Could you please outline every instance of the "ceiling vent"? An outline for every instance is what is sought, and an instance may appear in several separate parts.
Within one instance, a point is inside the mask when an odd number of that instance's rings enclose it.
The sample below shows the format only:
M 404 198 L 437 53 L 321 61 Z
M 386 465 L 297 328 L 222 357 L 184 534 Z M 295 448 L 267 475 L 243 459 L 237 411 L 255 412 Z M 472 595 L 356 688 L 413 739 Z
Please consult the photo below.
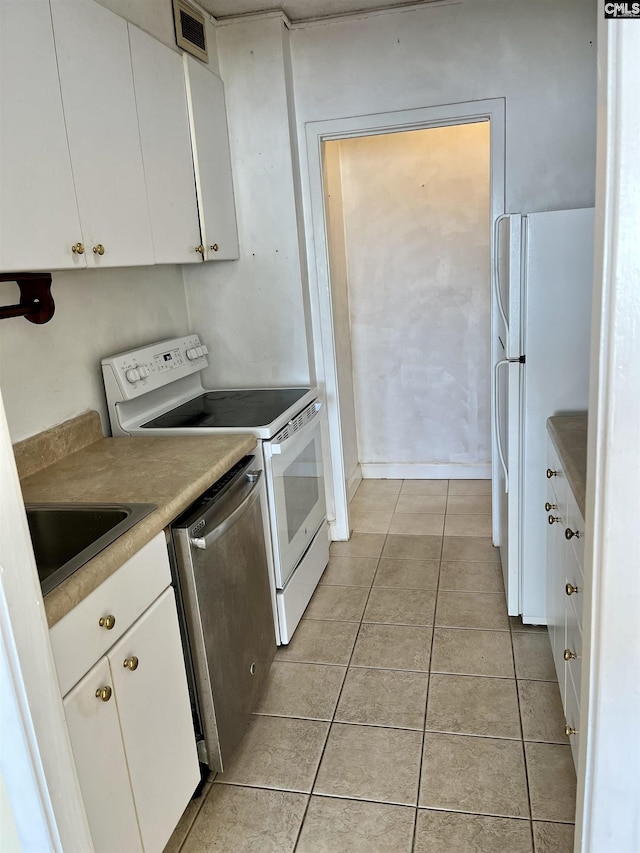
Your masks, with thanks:
M 173 0 L 176 41 L 178 46 L 202 60 L 208 63 L 208 56 L 206 42 L 205 17 L 184 0 Z

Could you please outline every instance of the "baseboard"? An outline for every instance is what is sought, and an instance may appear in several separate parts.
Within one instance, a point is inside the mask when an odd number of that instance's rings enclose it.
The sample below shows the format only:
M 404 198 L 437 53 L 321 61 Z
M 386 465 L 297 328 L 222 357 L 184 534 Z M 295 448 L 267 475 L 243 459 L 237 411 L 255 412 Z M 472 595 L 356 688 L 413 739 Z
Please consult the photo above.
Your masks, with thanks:
M 347 480 L 347 503 L 350 503 L 354 496 L 357 489 L 362 481 L 363 477 L 360 464 L 358 464 Z
M 468 464 L 441 463 L 361 463 L 360 467 L 363 479 L 491 479 L 491 463 Z

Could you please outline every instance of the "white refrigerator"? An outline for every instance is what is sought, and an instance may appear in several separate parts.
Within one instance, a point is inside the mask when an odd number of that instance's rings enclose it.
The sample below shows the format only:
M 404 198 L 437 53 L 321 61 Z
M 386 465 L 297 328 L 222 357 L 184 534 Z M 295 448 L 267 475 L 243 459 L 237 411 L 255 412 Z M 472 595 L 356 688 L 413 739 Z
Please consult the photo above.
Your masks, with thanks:
M 509 615 L 521 615 L 526 624 L 546 624 L 546 534 L 547 514 L 544 509 L 546 490 L 546 421 L 549 416 L 587 410 L 588 402 L 589 354 L 593 266 L 594 212 L 592 208 L 526 214 L 507 214 L 496 219 L 494 236 L 493 303 L 493 408 L 492 431 L 493 446 L 492 477 L 493 540 L 500 550 Z

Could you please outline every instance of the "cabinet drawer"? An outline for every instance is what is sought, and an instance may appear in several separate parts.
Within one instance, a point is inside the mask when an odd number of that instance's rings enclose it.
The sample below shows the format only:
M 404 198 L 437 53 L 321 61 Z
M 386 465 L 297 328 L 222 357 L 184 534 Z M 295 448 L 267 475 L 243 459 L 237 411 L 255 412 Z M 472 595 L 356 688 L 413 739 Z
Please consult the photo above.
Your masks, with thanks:
M 571 548 L 567 548 L 565 554 L 565 575 L 564 594 L 567 606 L 571 604 L 576 617 L 577 623 L 582 631 L 583 600 L 584 596 L 584 581 L 582 571 L 575 554 Z M 577 591 L 567 595 L 567 586 L 577 588 Z
M 584 560 L 584 540 L 585 534 L 584 525 L 584 521 L 581 515 L 571 489 L 567 489 L 567 496 L 566 529 L 578 534 L 571 537 L 569 542 L 575 554 L 580 567 L 580 571 L 583 572 Z
M 567 676 L 566 680 L 567 684 L 567 692 L 570 680 L 572 680 L 577 697 L 580 698 L 581 684 L 582 650 L 582 636 L 580 623 L 572 602 L 567 602 L 566 613 L 566 649 L 578 656 L 574 659 L 570 659 L 566 664 Z
M 568 726 L 575 730 L 575 734 L 569 735 L 569 741 L 571 746 L 574 765 L 577 771 L 578 764 L 580 737 L 580 707 L 579 700 L 574 687 L 570 679 L 568 679 L 567 686 L 567 697 L 565 713 L 566 719 Z M 574 817 L 570 815 L 565 819 L 570 820 Z
M 549 438 L 547 449 L 547 469 L 556 473 L 555 475 L 547 478 L 548 487 L 555 496 L 556 500 L 550 500 L 551 503 L 557 503 L 560 511 L 564 511 L 564 503 L 566 499 L 567 486 L 564 471 L 552 441 Z
M 160 533 L 49 630 L 62 695 L 66 694 L 93 665 L 172 582 L 164 533 Z M 115 617 L 113 628 L 100 627 L 99 620 L 107 616 Z

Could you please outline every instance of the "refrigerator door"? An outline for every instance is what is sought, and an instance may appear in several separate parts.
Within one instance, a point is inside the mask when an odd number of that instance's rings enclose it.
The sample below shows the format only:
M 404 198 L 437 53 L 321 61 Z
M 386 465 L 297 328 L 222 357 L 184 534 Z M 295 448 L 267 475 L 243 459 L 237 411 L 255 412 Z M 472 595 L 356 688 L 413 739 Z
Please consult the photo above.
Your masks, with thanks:
M 520 614 L 520 563 L 521 487 L 521 394 L 524 364 L 504 359 L 497 362 L 494 368 L 494 428 L 498 453 L 496 492 L 501 531 L 500 550 L 508 614 L 514 616 Z
M 518 214 L 506 214 L 497 218 L 495 222 L 494 243 L 493 300 L 498 310 L 497 334 L 503 345 L 506 359 L 517 359 L 523 353 L 522 330 L 522 306 L 521 301 L 522 283 L 521 279 L 522 259 L 522 216 Z
M 592 288 L 593 284 L 593 243 L 594 209 L 578 209 L 530 214 L 525 217 L 524 263 L 525 337 L 526 367 L 524 375 L 523 397 L 522 566 L 522 615 L 525 622 L 543 625 L 546 621 L 546 532 L 547 514 L 544 510 L 546 495 L 546 419 L 552 415 L 585 411 L 588 407 L 589 362 Z

